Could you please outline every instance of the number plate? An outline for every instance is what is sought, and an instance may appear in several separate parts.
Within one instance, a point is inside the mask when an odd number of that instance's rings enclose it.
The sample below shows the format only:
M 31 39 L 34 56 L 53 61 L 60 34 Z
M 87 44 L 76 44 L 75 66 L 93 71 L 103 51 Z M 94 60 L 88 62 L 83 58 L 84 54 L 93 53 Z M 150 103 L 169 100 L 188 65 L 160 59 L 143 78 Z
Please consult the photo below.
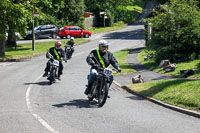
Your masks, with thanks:
M 59 66 L 59 61 L 58 60 L 54 60 L 53 63 L 55 66 Z
M 104 70 L 104 74 L 109 77 L 110 76 L 112 75 L 112 69 L 110 68 L 105 68 Z

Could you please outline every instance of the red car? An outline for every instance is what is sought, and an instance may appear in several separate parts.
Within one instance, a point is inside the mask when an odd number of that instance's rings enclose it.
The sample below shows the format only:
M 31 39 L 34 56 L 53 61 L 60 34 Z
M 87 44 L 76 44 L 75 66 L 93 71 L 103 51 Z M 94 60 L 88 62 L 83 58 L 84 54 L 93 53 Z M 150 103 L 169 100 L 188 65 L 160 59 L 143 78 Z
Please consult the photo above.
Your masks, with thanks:
M 68 40 L 71 36 L 76 37 L 84 37 L 88 38 L 92 35 L 91 32 L 85 30 L 77 26 L 65 26 L 63 27 L 59 29 L 58 30 L 58 34 L 57 34 L 62 40 L 65 36 Z

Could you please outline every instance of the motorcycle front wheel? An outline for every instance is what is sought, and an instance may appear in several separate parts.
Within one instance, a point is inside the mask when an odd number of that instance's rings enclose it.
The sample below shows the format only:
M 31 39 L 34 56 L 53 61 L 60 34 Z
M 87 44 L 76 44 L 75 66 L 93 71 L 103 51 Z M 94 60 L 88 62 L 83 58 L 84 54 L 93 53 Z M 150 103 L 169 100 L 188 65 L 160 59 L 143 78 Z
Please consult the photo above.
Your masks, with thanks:
M 94 82 L 91 88 L 91 91 L 89 92 L 88 99 L 89 101 L 93 101 L 93 100 L 95 96 L 94 97 L 95 92 L 93 91 L 96 91 L 97 84 L 95 83 Z
M 56 71 L 56 69 L 51 69 L 50 74 L 50 85 L 55 81 Z
M 98 96 L 98 106 L 101 107 L 104 105 L 107 99 L 108 93 L 108 86 L 105 82 L 102 87 L 102 88 L 99 89 Z

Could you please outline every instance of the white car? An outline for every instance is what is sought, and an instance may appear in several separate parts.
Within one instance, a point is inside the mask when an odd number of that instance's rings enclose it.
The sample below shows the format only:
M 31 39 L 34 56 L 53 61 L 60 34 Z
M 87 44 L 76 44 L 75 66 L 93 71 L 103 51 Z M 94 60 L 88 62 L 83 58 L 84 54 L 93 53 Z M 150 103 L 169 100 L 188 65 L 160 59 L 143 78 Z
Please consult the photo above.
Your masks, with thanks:
M 21 35 L 17 32 L 15 32 L 16 38 L 16 40 L 20 40 Z M 8 37 L 8 33 L 6 31 L 6 41 Z

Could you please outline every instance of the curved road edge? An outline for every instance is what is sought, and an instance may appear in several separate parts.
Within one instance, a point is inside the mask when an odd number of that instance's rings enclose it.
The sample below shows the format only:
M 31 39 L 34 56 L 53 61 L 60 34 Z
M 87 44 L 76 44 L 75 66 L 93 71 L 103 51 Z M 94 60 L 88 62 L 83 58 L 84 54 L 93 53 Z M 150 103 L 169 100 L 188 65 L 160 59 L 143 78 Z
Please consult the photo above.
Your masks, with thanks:
M 200 113 L 195 111 L 190 110 L 179 107 L 169 104 L 163 102 L 159 100 L 155 99 L 154 98 L 145 96 L 138 93 L 126 86 L 123 86 L 121 85 L 116 81 L 114 79 L 113 83 L 117 86 L 125 90 L 130 93 L 139 97 L 141 97 L 145 99 L 146 100 L 150 101 L 154 103 L 162 106 L 173 110 L 178 112 L 182 113 L 195 117 L 200 118 Z

